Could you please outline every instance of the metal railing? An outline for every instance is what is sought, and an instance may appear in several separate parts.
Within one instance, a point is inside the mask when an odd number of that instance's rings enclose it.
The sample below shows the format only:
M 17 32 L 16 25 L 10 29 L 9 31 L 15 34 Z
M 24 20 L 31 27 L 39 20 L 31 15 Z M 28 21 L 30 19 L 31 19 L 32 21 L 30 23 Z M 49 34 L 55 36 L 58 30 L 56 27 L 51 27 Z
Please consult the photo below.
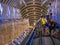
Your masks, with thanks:
M 15 39 L 13 40 L 12 41 L 9 45 L 21 45 L 21 44 L 26 37 L 28 36 L 31 31 L 32 30 L 27 29 L 29 30 L 26 30 L 20 35 Z
M 31 45 L 32 42 L 34 37 L 35 32 L 35 28 L 34 28 L 29 37 L 26 43 L 26 45 Z

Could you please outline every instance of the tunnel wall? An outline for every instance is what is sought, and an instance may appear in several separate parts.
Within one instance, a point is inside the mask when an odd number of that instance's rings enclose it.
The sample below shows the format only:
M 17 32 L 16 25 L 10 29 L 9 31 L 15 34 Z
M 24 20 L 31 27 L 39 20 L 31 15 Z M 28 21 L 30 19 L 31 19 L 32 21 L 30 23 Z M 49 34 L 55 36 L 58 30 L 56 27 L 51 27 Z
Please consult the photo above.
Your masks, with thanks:
M 27 29 L 29 25 L 28 20 L 24 20 L 22 21 L 10 22 L 4 23 L 6 24 L 1 24 L 0 27 L 0 45 L 5 45 L 11 42 L 13 42 L 11 41 L 17 38 L 17 36 L 18 36 L 25 30 Z

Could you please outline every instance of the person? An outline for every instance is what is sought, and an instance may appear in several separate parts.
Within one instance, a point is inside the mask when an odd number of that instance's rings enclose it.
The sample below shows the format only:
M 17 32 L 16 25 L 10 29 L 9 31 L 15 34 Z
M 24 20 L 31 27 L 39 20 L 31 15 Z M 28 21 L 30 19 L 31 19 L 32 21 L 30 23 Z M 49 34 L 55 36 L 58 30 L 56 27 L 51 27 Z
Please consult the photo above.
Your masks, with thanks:
M 44 26 L 47 21 L 45 17 L 46 16 L 42 16 L 41 21 L 40 19 L 41 25 L 43 25 Z
M 45 24 L 46 28 L 46 32 L 49 33 L 51 34 L 49 35 L 53 34 L 51 35 L 57 36 L 59 31 L 59 27 L 58 23 L 54 22 L 54 20 L 50 18 L 49 18 L 47 23 Z
M 47 21 L 48 20 L 44 17 L 46 16 L 42 16 L 40 21 L 41 25 L 42 29 L 41 27 L 42 35 L 44 35 L 45 31 L 45 25 Z

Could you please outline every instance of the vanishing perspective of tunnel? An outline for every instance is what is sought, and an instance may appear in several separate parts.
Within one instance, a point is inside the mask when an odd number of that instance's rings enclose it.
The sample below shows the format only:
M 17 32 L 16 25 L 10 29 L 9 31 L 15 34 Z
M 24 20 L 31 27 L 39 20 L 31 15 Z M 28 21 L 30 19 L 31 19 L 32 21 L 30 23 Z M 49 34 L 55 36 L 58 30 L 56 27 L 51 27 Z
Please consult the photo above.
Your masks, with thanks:
M 0 0 L 0 45 L 60 45 L 60 0 Z

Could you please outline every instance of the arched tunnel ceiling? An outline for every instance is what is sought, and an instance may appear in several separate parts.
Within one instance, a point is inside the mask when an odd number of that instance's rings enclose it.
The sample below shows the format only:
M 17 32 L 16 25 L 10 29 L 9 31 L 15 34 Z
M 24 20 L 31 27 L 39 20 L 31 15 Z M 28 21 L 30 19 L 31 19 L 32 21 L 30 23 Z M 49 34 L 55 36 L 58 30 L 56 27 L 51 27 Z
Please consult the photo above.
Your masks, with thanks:
M 1 3 L 6 4 L 16 8 L 19 8 L 20 9 L 21 5 L 26 4 L 28 2 L 32 0 L 0 0 Z M 46 7 L 51 2 L 53 4 L 54 1 L 54 5 L 56 3 L 56 0 L 33 0 L 33 1 L 38 1 L 39 3 L 41 3 L 41 4 L 46 4 Z M 58 0 L 58 3 L 60 0 Z M 33 19 L 34 21 L 35 19 Z M 32 18 L 29 18 L 32 19 Z M 59 11 L 60 12 L 60 10 Z M 36 18 L 38 18 L 36 17 Z M 60 4 L 60 3 L 59 3 Z M 45 7 L 44 7 L 45 8 Z M 60 9 L 60 8 L 59 9 Z M 35 14 L 35 13 L 34 13 Z M 34 17 L 35 18 L 35 17 Z
M 25 4 L 29 1 L 32 1 L 30 0 L 0 0 L 0 2 L 1 2 L 8 5 L 18 8 L 20 8 L 21 4 Z M 54 1 L 55 0 L 37 0 L 35 1 L 39 1 L 45 4 L 47 4 Z

